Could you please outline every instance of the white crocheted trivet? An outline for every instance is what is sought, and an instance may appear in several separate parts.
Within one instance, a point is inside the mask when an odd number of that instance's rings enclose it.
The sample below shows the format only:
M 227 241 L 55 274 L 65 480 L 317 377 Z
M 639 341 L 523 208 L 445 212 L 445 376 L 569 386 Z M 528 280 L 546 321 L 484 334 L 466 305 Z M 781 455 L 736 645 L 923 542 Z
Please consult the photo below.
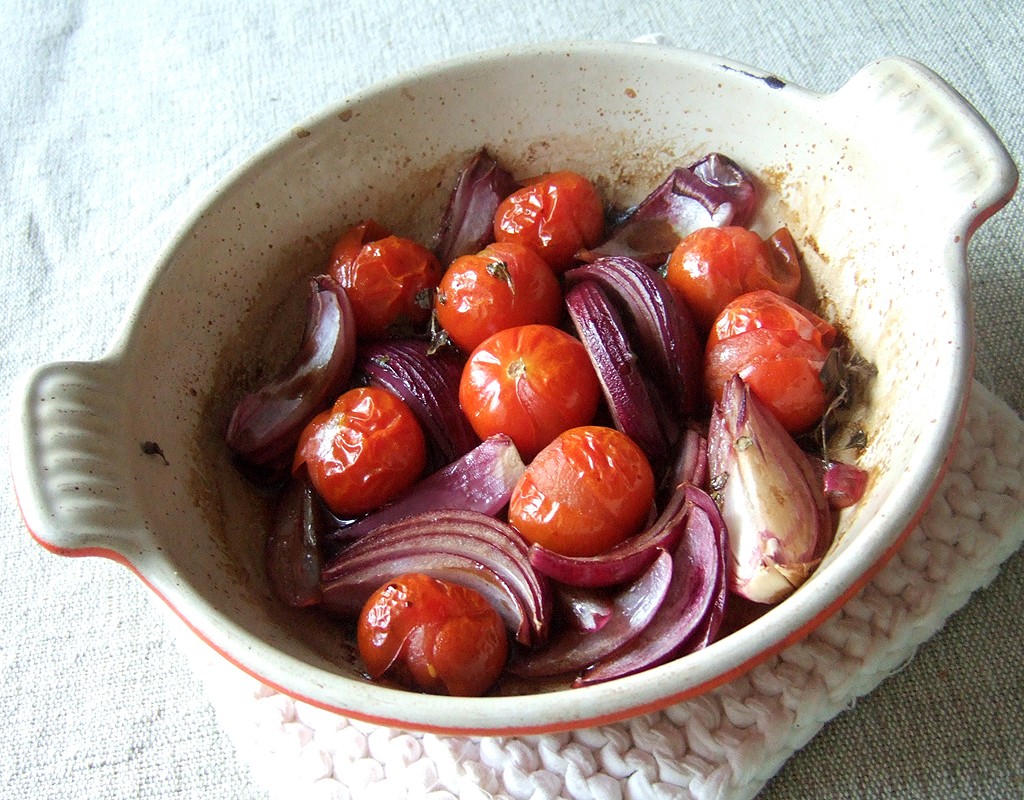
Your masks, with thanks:
M 975 384 L 963 432 L 951 468 L 922 520 L 890 563 L 842 610 L 804 639 L 741 677 L 701 697 L 621 723 L 555 735 L 491 738 L 414 734 L 353 721 L 294 700 L 258 683 L 188 635 L 181 642 L 203 679 L 220 722 L 259 783 L 275 798 L 321 798 L 325 800 L 389 800 L 393 798 L 513 798 L 520 800 L 651 798 L 752 798 L 794 752 L 810 740 L 824 724 L 895 671 L 977 590 L 993 579 L 1000 564 L 1024 543 L 1024 422 L 980 384 Z

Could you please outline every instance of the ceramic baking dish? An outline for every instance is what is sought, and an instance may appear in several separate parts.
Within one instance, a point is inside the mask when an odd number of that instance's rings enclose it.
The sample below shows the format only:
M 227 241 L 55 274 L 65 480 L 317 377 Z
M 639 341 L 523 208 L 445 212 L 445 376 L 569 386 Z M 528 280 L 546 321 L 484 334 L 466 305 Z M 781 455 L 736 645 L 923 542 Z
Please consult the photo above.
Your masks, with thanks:
M 969 236 L 1016 190 L 1017 172 L 996 136 L 971 106 L 931 70 L 903 58 L 871 62 L 834 94 L 816 94 L 756 69 L 710 56 L 661 46 L 588 42 L 510 49 L 474 55 L 414 72 L 355 95 L 294 128 L 238 170 L 194 213 L 158 260 L 109 352 L 99 361 L 50 363 L 25 376 L 16 392 L 11 434 L 14 483 L 26 524 L 38 543 L 58 554 L 108 557 L 127 566 L 211 647 L 272 687 L 350 716 L 408 728 L 493 734 L 568 729 L 623 718 L 694 696 L 734 677 L 803 635 L 842 606 L 898 548 L 942 475 L 964 410 L 972 368 L 971 301 L 965 259 Z M 581 689 L 547 685 L 534 693 L 466 699 L 421 695 L 372 684 L 362 677 L 350 644 L 316 616 L 283 608 L 272 598 L 262 571 L 262 544 L 268 518 L 268 500 L 236 472 L 222 440 L 228 415 L 241 394 L 288 359 L 302 326 L 295 281 L 322 268 L 330 244 L 343 228 L 370 215 L 421 241 L 434 231 L 458 167 L 482 144 L 520 176 L 554 168 L 576 169 L 596 179 L 609 200 L 624 206 L 641 199 L 673 167 L 719 150 L 758 176 L 766 195 L 754 227 L 764 234 L 785 223 L 796 238 L 824 313 L 844 326 L 860 352 L 879 369 L 861 418 L 870 442 L 860 461 L 873 475 L 866 498 L 840 517 L 837 543 L 808 583 L 766 615 L 697 653 L 636 675 Z

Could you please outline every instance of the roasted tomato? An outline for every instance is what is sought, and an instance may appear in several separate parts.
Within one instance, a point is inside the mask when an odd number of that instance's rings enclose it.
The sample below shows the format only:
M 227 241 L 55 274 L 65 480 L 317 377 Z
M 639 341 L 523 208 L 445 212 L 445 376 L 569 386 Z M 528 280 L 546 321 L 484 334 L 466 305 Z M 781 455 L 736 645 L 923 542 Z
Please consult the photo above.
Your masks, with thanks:
M 577 252 L 598 245 L 604 230 L 604 215 L 602 202 L 596 189 L 589 179 L 575 172 L 560 171 L 546 174 L 528 181 L 522 188 L 514 192 L 500 204 L 495 215 L 494 234 L 498 242 L 519 242 L 539 253 L 557 274 L 572 266 Z
M 801 281 L 800 265 L 792 237 L 787 228 L 780 228 L 765 242 L 755 233 L 743 227 L 729 226 L 722 228 L 700 228 L 684 238 L 676 247 L 668 260 L 666 278 L 669 283 L 682 297 L 706 332 L 726 305 L 740 295 L 765 288 L 790 299 L 797 297 Z
M 514 489 L 509 506 L 509 521 L 527 540 L 564 555 L 585 557 L 601 554 L 640 530 L 651 512 L 654 498 L 654 479 L 652 470 L 642 450 L 626 435 L 613 428 L 592 425 L 574 428 L 562 433 L 532 460 Z
M 735 374 L 739 374 L 791 434 L 801 433 L 813 427 L 820 419 L 828 404 L 827 391 L 820 374 L 836 335 L 835 329 L 825 320 L 794 302 L 767 290 L 744 294 L 728 304 L 713 325 L 705 355 L 705 385 L 711 400 L 720 400 L 724 383 Z
M 558 435 L 568 429 L 589 423 L 597 410 L 601 391 L 597 376 L 583 344 L 577 339 L 557 328 L 546 325 L 526 325 L 500 331 L 482 342 L 469 357 L 462 374 L 459 395 L 461 407 L 481 440 L 502 432 L 512 439 L 524 460 L 529 460 Z
M 477 254 L 463 256 L 455 260 L 445 272 L 435 297 L 435 312 L 438 321 L 456 345 L 469 353 L 490 335 L 504 329 L 529 324 L 556 324 L 562 313 L 562 292 L 557 279 L 548 265 L 536 252 L 517 242 L 492 243 Z
M 388 234 L 387 230 L 371 219 L 343 233 L 333 249 L 327 272 L 346 290 L 353 309 L 359 339 L 368 339 L 405 335 L 425 326 L 431 311 L 434 291 L 441 277 L 441 267 L 433 253 L 422 245 L 409 239 Z
M 353 261 L 365 245 L 387 237 L 391 235 L 391 231 L 374 219 L 370 218 L 347 229 L 339 238 L 332 249 L 330 257 L 328 270 L 332 272 L 342 269 Z
M 432 693 L 459 696 L 480 696 L 489 689 L 503 670 L 508 652 L 508 639 L 502 619 L 481 594 L 467 587 L 415 573 L 397 577 L 378 589 L 365 605 L 358 621 L 357 634 L 358 649 L 368 673 L 373 678 L 390 677 L 403 686 Z
M 374 387 L 352 389 L 341 395 L 330 410 L 321 413 L 308 424 L 300 436 L 293 466 L 296 471 L 305 464 L 311 484 L 332 512 L 342 517 L 353 517 L 369 511 L 395 498 L 419 478 L 426 464 L 426 441 L 420 425 L 411 409 L 394 394 Z

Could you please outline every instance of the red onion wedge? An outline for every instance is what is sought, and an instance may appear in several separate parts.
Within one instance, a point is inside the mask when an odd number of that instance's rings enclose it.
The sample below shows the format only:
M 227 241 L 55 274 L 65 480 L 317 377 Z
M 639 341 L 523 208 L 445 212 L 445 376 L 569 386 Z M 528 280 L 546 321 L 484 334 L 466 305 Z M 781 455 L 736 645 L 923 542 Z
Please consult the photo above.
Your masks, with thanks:
M 699 505 L 690 499 L 698 489 L 688 486 L 680 490 L 687 498 L 684 510 L 686 533 L 672 552 L 673 574 L 667 594 L 654 617 L 646 627 L 622 647 L 595 664 L 576 680 L 575 686 L 590 685 L 631 674 L 663 663 L 684 653 L 693 636 L 707 636 L 702 626 L 720 593 L 719 573 L 725 568 L 720 561 L 722 550 L 720 542 L 721 532 L 705 512 L 703 504 Z
M 464 455 L 480 441 L 459 405 L 458 388 L 464 360 L 449 348 L 432 351 L 429 342 L 415 339 L 378 341 L 359 348 L 355 373 L 369 384 L 388 390 L 404 401 L 418 418 L 429 441 L 434 467 L 440 467 Z
M 493 240 L 493 218 L 500 202 L 518 187 L 512 175 L 498 164 L 485 150 L 479 150 L 469 161 L 461 171 L 451 195 L 434 241 L 434 252 L 445 269 L 459 256 L 478 252 Z
M 709 467 L 707 453 L 707 438 L 699 431 L 692 427 L 684 430 L 679 443 L 676 459 L 670 474 L 673 485 L 673 492 L 688 484 L 703 490 L 707 488 L 709 479 Z
M 728 571 L 727 567 L 728 549 L 728 534 L 725 521 L 713 499 L 703 490 L 698 491 L 696 486 L 689 486 L 687 490 L 687 499 L 706 514 L 708 521 L 714 529 L 715 538 L 718 544 L 718 561 L 719 565 L 711 599 L 706 615 L 677 655 L 688 654 L 706 646 L 715 640 L 723 623 L 728 595 Z
M 553 613 L 565 623 L 579 631 L 592 632 L 599 630 L 608 622 L 614 611 L 613 597 L 608 591 L 555 583 L 552 587 L 554 596 L 553 602 L 554 608 Z
M 543 648 L 532 650 L 510 664 L 510 671 L 520 677 L 541 677 L 578 672 L 622 647 L 638 634 L 650 623 L 667 594 L 673 569 L 671 556 L 662 549 L 655 560 L 640 577 L 625 587 L 614 596 L 611 616 L 599 630 L 589 632 L 566 626 L 560 635 Z
M 668 445 L 660 426 L 655 408 L 619 315 L 603 290 L 596 282 L 583 281 L 575 284 L 566 294 L 565 300 L 570 316 L 594 366 L 615 427 L 628 436 L 643 450 L 656 474 L 665 465 L 668 455 Z
M 403 518 L 379 528 L 370 536 L 363 537 L 336 555 L 323 571 L 321 581 L 324 607 L 336 613 L 350 617 L 358 614 L 371 594 L 388 580 L 402 573 L 419 572 L 471 586 L 479 591 L 492 603 L 516 638 L 523 644 L 538 644 L 546 640 L 551 610 L 551 592 L 547 579 L 535 572 L 529 563 L 525 542 L 512 528 L 502 521 L 478 512 L 453 510 L 440 510 Z
M 310 280 L 306 325 L 298 351 L 279 377 L 258 390 L 243 397 L 234 410 L 227 429 L 226 442 L 243 463 L 257 467 L 290 466 L 291 455 L 300 434 L 307 423 L 340 393 L 349 380 L 355 357 L 355 329 L 353 313 L 347 296 L 341 286 L 328 276 L 319 276 Z
M 625 257 L 606 257 L 566 272 L 565 279 L 568 286 L 584 280 L 593 280 L 603 288 L 626 319 L 630 334 L 638 351 L 647 360 L 656 379 L 666 393 L 674 399 L 679 414 L 685 417 L 694 413 L 701 397 L 701 381 L 704 346 L 692 313 L 684 303 L 678 301 L 663 277 L 655 270 L 634 259 Z
M 607 240 L 596 248 L 577 254 L 582 260 L 591 261 L 604 256 L 616 255 L 629 256 L 655 268 L 660 267 L 683 238 L 698 228 L 748 224 L 755 210 L 756 194 L 753 182 L 743 169 L 730 159 L 713 152 L 689 168 L 676 167 L 666 180 L 636 207 L 628 211 Z
M 319 604 L 321 597 L 320 585 L 321 563 L 319 539 L 321 524 L 319 516 L 319 503 L 309 482 L 302 476 L 290 480 L 275 509 L 272 526 L 265 548 L 265 563 L 268 580 L 274 593 L 282 602 L 294 607 L 305 607 Z
M 829 505 L 834 509 L 840 509 L 849 507 L 857 503 L 863 496 L 866 490 L 869 476 L 868 472 L 855 465 L 830 460 L 827 464 L 822 464 L 824 493 Z
M 329 539 L 336 542 L 348 542 L 370 535 L 377 529 L 405 517 L 440 509 L 454 509 L 479 512 L 494 517 L 508 504 L 513 489 L 526 467 L 511 439 L 502 433 L 490 437 L 459 459 L 419 481 L 405 495 L 369 514 L 328 534 Z

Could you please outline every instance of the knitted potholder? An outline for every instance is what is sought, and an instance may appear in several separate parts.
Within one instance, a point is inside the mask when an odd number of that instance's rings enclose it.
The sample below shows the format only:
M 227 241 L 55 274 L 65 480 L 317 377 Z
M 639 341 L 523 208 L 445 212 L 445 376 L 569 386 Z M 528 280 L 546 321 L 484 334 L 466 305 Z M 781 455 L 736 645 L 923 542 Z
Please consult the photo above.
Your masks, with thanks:
M 1024 424 L 1003 402 L 975 383 L 953 464 L 923 517 L 900 551 L 855 598 L 807 637 L 729 683 L 695 699 L 619 723 L 560 734 L 497 738 L 410 733 L 351 720 L 289 698 L 249 677 L 188 635 L 180 638 L 184 649 L 201 675 L 220 722 L 258 783 L 274 798 L 312 798 L 327 800 L 389 800 L 393 798 L 513 798 L 520 800 L 651 798 L 753 798 L 791 754 L 811 739 L 824 724 L 899 668 L 976 590 L 990 582 L 1000 566 L 1024 542 Z

